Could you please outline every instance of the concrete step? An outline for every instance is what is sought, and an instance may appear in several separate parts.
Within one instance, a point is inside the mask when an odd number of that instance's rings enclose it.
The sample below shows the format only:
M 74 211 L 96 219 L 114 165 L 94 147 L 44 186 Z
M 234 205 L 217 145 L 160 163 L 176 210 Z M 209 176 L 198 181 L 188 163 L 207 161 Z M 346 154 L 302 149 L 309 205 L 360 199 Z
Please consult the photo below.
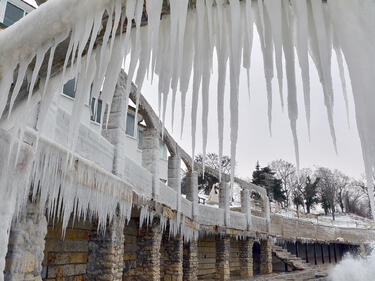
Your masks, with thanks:
M 304 270 L 310 268 L 310 265 L 300 258 L 291 253 L 279 246 L 275 245 L 273 247 L 273 252 L 276 256 L 277 257 L 285 263 L 292 267 L 295 270 Z

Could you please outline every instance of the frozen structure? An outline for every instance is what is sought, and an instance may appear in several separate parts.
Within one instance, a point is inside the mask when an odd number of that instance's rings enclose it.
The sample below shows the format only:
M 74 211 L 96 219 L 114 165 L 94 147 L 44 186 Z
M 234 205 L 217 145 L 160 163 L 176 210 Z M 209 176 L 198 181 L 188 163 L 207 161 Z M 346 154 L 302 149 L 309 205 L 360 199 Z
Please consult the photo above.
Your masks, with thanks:
M 165 109 L 170 91 L 173 102 L 180 91 L 183 111 L 190 80 L 192 80 L 192 139 L 194 156 L 198 101 L 201 97 L 204 112 L 208 111 L 208 95 L 214 50 L 217 54 L 219 78 L 218 97 L 219 154 L 222 155 L 223 137 L 224 80 L 228 64 L 230 74 L 231 144 L 232 160 L 235 161 L 238 124 L 238 85 L 241 66 L 249 71 L 250 65 L 253 25 L 257 27 L 264 55 L 265 75 L 268 87 L 269 120 L 271 125 L 273 62 L 273 51 L 282 101 L 283 61 L 286 65 L 288 114 L 294 138 L 296 158 L 298 165 L 298 140 L 296 125 L 298 117 L 293 48 L 297 48 L 297 54 L 303 76 L 307 126 L 309 126 L 309 74 L 308 55 L 312 57 L 321 81 L 334 146 L 336 142 L 333 120 L 333 96 L 330 67 L 332 48 L 337 54 L 339 65 L 343 69 L 343 54 L 350 73 L 356 106 L 357 121 L 368 179 L 371 185 L 375 164 L 373 118 L 374 55 L 372 51 L 374 34 L 372 17 L 375 6 L 370 0 L 364 0 L 354 3 L 350 0 L 262 1 L 178 0 L 165 1 L 119 0 L 49 0 L 29 15 L 0 34 L 0 193 L 0 281 L 4 267 L 6 280 L 26 280 L 84 278 L 91 280 L 118 280 L 129 278 L 140 280 L 178 279 L 196 280 L 197 276 L 228 280 L 231 274 L 247 278 L 253 274 L 253 265 L 258 264 L 260 273 L 272 273 L 272 252 L 290 269 L 299 269 L 304 266 L 293 262 L 294 258 L 273 244 L 274 238 L 293 241 L 295 255 L 300 256 L 299 246 L 304 246 L 306 262 L 311 260 L 311 250 L 317 263 L 317 243 L 322 260 L 337 261 L 349 244 L 358 246 L 374 239 L 374 230 L 329 227 L 271 215 L 267 196 L 263 189 L 229 175 L 198 166 L 164 129 Z M 221 179 L 218 209 L 198 204 L 197 169 L 202 169 Z M 160 76 L 158 86 L 161 122 L 140 93 L 146 74 Z M 137 129 L 140 115 L 144 120 L 142 153 L 138 153 L 127 138 L 129 98 L 135 104 L 133 136 L 142 135 Z M 241 212 L 231 211 L 228 200 L 230 185 L 234 181 L 242 187 Z M 164 177 L 160 156 L 160 137 L 166 145 L 170 155 Z M 184 197 L 181 193 L 181 160 L 186 164 L 188 189 Z M 263 205 L 262 212 L 252 212 L 251 192 L 258 193 Z M 207 256 L 205 250 L 217 258 L 206 262 L 211 270 L 206 271 L 198 264 L 197 255 Z M 207 114 L 203 115 L 204 153 L 207 140 Z M 72 100 L 58 95 L 69 88 L 75 93 Z M 237 251 L 238 260 L 234 261 L 229 254 Z M 242 265 L 232 272 L 231 263 Z M 124 65 L 129 65 L 126 76 L 122 69 Z M 196 241 L 206 241 L 207 249 Z M 259 262 L 252 255 L 259 252 Z M 373 200 L 372 188 L 368 193 Z

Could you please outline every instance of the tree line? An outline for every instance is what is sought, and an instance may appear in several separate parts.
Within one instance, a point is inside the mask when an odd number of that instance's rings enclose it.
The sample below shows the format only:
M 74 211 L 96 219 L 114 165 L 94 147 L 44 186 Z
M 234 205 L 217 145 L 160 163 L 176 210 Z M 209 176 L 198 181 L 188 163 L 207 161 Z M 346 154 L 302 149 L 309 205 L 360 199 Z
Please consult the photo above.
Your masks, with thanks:
M 297 171 L 295 165 L 285 160 L 280 159 L 273 161 L 262 168 L 258 161 L 252 175 L 250 182 L 265 188 L 270 199 L 275 202 L 282 208 L 287 209 L 295 208 L 298 217 L 301 212 L 309 214 L 313 208 L 320 206 L 324 211 L 326 215 L 331 214 L 333 219 L 338 212 L 345 213 L 352 213 L 364 217 L 370 217 L 370 208 L 367 187 L 364 180 L 353 179 L 336 169 L 332 169 L 324 167 L 318 167 L 314 169 L 304 168 Z M 204 159 L 205 166 L 217 170 L 221 167 L 223 173 L 229 174 L 231 170 L 231 160 L 229 156 L 224 156 L 220 159 L 218 155 L 214 153 L 208 153 Z M 213 187 L 217 187 L 219 179 L 212 175 L 199 173 L 198 178 L 198 188 L 208 195 L 211 191 Z M 203 164 L 203 155 L 198 155 L 194 158 L 197 163 Z M 186 186 L 186 177 L 182 178 L 182 188 L 184 193 Z M 257 198 L 256 194 L 252 195 Z
M 331 214 L 333 219 L 338 212 L 345 213 L 351 213 L 366 217 L 370 217 L 369 199 L 366 186 L 363 180 L 357 180 L 350 177 L 338 170 L 324 167 L 318 167 L 314 169 L 305 168 L 298 171 L 292 163 L 281 159 L 270 162 L 267 166 L 261 168 L 258 161 L 252 175 L 252 183 L 262 186 L 266 189 L 269 197 L 283 208 L 295 208 L 298 216 L 300 212 L 310 213 L 313 208 L 320 204 L 326 215 Z

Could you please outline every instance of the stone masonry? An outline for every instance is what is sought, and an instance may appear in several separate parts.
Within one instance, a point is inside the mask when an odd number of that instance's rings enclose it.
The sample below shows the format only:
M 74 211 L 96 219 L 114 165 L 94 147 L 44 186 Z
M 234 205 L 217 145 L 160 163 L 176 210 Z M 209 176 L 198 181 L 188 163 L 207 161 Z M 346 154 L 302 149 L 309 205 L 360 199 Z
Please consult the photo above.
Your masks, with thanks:
M 240 240 L 239 243 L 240 243 L 239 248 L 239 252 L 240 270 L 240 274 L 241 278 L 249 278 L 253 276 L 253 257 L 252 253 L 254 240 L 250 238 L 245 238 L 247 239 Z
M 184 249 L 183 250 L 183 280 L 186 281 L 197 281 L 198 279 L 198 242 L 196 241 L 190 241 L 190 242 L 183 245 Z
M 44 214 L 41 214 L 37 205 L 33 203 L 29 203 L 25 211 L 21 215 L 18 221 L 12 225 L 10 234 L 7 257 L 6 257 L 5 280 L 14 281 L 22 280 L 35 281 L 41 281 L 42 263 L 44 256 L 45 238 L 47 231 L 47 222 Z
M 144 226 L 139 232 L 137 238 L 138 245 L 139 247 L 137 255 L 137 265 L 136 276 L 135 280 L 144 281 L 160 281 L 160 248 L 162 237 L 162 233 L 158 224 L 154 224 L 147 227 Z
M 216 280 L 225 281 L 230 280 L 230 238 L 226 236 L 222 237 L 218 236 L 216 238 Z
M 101 233 L 96 230 L 92 230 L 89 236 L 89 241 L 88 248 L 89 252 L 88 256 L 87 273 L 88 280 L 103 281 L 118 281 L 122 280 L 124 263 L 123 259 L 124 253 L 124 237 L 123 224 L 119 222 L 118 218 L 114 218 L 112 224 L 108 226 L 104 234 Z
M 175 237 L 169 237 L 169 233 L 165 233 L 164 238 L 166 258 L 164 262 L 164 281 L 183 281 L 183 241 L 180 235 L 178 235 Z
M 261 254 L 260 252 L 261 257 L 260 264 L 260 274 L 267 274 L 272 273 L 272 241 L 269 239 L 265 240 L 261 240 L 260 246 Z

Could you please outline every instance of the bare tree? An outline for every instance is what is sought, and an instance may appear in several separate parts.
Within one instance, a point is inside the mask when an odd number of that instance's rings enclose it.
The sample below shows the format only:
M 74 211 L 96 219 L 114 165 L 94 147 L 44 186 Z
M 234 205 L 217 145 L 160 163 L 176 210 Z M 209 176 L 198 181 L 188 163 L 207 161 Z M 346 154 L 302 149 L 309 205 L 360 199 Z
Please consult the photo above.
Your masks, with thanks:
M 269 165 L 271 169 L 275 172 L 275 177 L 280 180 L 281 180 L 282 184 L 283 191 L 287 199 L 285 201 L 285 206 L 283 207 L 289 207 L 289 203 L 291 198 L 293 201 L 293 193 L 298 194 L 295 192 L 296 178 L 296 170 L 295 166 L 291 163 L 281 159 L 277 160 L 273 160 Z
M 333 172 L 328 168 L 320 167 L 315 172 L 316 177 L 320 179 L 318 184 L 322 207 L 327 215 L 329 209 L 331 212 L 333 220 L 335 220 L 335 214 L 336 210 L 335 206 L 337 201 L 337 189 L 335 177 Z
M 350 179 L 349 177 L 338 170 L 334 170 L 333 173 L 333 177 L 334 183 L 336 187 L 336 200 L 341 209 L 341 210 L 344 214 L 345 211 L 344 198 L 345 194 L 347 194 L 350 183 Z

